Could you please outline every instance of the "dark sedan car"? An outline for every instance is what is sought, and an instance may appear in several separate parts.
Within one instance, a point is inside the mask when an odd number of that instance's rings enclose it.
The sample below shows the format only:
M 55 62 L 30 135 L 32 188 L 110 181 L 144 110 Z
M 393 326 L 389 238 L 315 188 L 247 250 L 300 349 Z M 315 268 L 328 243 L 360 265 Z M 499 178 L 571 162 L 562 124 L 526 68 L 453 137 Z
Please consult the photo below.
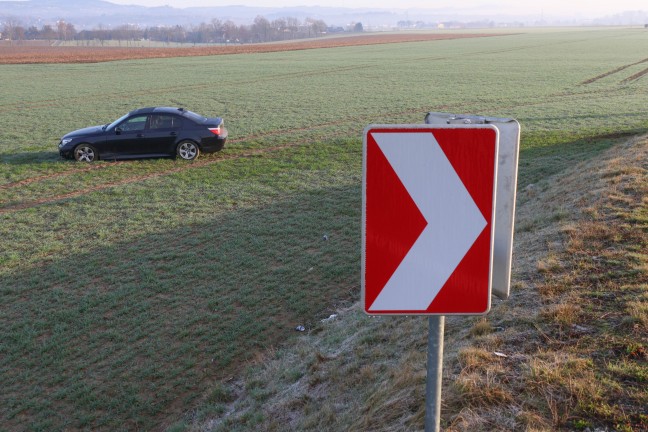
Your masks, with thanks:
M 112 123 L 101 126 L 95 126 L 74 131 L 63 136 L 58 146 L 60 155 L 65 158 L 74 158 L 78 161 L 91 162 L 100 159 L 125 159 L 149 157 L 177 156 L 185 160 L 193 160 L 202 152 L 208 153 L 222 150 L 228 135 L 222 118 L 206 118 L 183 108 L 151 107 L 132 111 Z

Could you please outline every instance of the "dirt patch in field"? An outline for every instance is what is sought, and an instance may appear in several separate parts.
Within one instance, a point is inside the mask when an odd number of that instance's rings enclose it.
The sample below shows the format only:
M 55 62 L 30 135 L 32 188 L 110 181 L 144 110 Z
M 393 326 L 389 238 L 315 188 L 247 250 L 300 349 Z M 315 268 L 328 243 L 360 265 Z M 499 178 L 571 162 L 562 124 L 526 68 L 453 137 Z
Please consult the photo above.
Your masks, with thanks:
M 510 35 L 505 33 L 497 34 L 471 34 L 451 33 L 447 34 L 403 33 L 389 33 L 339 37 L 329 37 L 291 42 L 218 46 L 179 48 L 121 48 L 117 47 L 49 46 L 45 47 L 26 45 L 0 46 L 0 64 L 73 63 L 93 63 L 123 60 L 196 56 L 207 56 L 233 54 L 265 53 L 286 51 L 395 43 L 458 39 L 499 36 Z

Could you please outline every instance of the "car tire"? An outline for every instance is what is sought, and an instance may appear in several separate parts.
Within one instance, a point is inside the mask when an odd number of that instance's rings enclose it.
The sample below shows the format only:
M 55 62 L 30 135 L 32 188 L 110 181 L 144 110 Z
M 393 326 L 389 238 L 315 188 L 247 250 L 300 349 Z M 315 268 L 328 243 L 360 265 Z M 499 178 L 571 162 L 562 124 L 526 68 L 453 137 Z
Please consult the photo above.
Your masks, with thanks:
M 190 161 L 195 159 L 200 155 L 200 150 L 197 144 L 192 141 L 183 141 L 178 144 L 177 149 L 177 156 L 184 160 Z
M 98 159 L 98 154 L 95 148 L 88 144 L 80 144 L 74 148 L 74 157 L 76 161 L 90 163 Z

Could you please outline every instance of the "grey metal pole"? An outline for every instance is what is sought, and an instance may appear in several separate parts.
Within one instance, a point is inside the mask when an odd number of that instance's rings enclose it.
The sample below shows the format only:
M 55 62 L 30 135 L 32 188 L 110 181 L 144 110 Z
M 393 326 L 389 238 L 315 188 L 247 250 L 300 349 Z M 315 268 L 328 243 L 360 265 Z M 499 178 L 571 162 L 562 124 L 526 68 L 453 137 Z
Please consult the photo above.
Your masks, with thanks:
M 441 394 L 443 355 L 444 333 L 445 316 L 429 316 L 429 323 L 428 346 L 427 364 L 426 397 L 425 432 L 440 432 L 440 427 Z

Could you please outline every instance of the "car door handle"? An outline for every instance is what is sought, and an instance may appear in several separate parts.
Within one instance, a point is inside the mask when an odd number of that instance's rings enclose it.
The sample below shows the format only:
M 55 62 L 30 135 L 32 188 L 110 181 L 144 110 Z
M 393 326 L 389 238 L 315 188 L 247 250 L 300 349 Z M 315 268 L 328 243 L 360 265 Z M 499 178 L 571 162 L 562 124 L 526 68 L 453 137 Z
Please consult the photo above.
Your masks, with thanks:
M 175 132 L 170 132 L 170 136 L 177 136 L 177 133 Z
M 139 133 L 135 136 L 138 138 L 143 138 L 144 136 L 144 134 L 143 133 Z

